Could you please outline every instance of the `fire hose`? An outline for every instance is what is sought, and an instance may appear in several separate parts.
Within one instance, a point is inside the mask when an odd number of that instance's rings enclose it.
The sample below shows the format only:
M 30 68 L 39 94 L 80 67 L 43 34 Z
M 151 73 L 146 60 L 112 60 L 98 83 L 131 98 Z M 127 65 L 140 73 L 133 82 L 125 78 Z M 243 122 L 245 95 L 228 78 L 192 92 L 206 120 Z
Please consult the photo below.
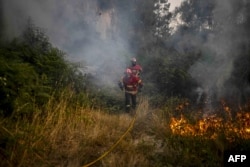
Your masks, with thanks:
M 131 122 L 130 123 L 129 127 L 128 128 L 124 133 L 111 147 L 105 152 L 95 160 L 83 166 L 84 167 L 88 167 L 94 164 L 102 159 L 110 153 L 122 140 L 128 133 L 133 127 L 136 119 L 137 114 L 135 112 L 135 114 Z

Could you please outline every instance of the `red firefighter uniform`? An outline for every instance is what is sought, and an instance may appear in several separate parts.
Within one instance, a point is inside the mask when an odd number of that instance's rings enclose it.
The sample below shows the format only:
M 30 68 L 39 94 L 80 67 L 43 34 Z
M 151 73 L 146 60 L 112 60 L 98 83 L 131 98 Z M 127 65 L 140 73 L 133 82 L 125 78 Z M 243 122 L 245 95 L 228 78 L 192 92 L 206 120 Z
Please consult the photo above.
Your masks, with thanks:
M 142 67 L 140 65 L 136 64 L 136 65 L 129 67 L 134 75 L 139 76 L 142 71 Z
M 136 58 L 132 58 L 131 61 L 131 66 L 128 68 L 131 69 L 132 73 L 137 76 L 139 76 L 142 71 L 142 67 L 138 64 L 137 63 Z
M 123 90 L 125 90 L 125 99 L 126 111 L 128 112 L 130 109 L 132 103 L 132 108 L 135 109 L 136 107 L 136 97 L 138 92 L 143 86 L 143 84 L 141 80 L 138 76 L 134 75 L 130 69 L 126 69 L 125 75 L 119 83 L 119 87 Z

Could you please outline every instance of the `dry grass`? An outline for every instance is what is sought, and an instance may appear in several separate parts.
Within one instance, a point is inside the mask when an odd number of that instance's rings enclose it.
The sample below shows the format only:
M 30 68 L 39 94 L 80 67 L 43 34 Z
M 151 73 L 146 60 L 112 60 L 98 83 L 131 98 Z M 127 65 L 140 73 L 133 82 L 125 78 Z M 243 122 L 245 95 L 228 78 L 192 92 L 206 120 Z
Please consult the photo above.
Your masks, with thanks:
M 127 130 L 134 116 L 133 114 L 127 114 L 119 112 L 119 114 L 109 114 L 101 110 L 96 110 L 89 108 L 82 108 L 78 106 L 73 106 L 70 102 L 71 95 L 62 95 L 61 99 L 58 103 L 52 99 L 46 106 L 46 112 L 36 111 L 32 118 L 24 118 L 16 120 L 0 118 L 0 166 L 7 166 L 14 167 L 18 166 L 29 167 L 33 166 L 44 167 L 59 167 L 63 166 L 72 167 L 78 167 L 83 166 L 97 159 L 113 146 Z M 213 142 L 195 138 L 195 139 L 172 135 L 169 124 L 169 120 L 160 110 L 150 110 L 147 98 L 141 98 L 136 113 L 136 120 L 132 130 L 121 140 L 118 145 L 99 161 L 91 166 L 96 166 L 111 167 L 109 166 L 130 167 L 172 166 L 175 165 L 184 166 L 189 163 L 190 159 L 197 165 L 201 165 L 205 159 L 213 159 L 212 165 L 219 162 L 221 155 L 217 157 L 215 154 L 218 149 L 214 147 Z M 198 148 L 207 152 L 192 152 Z
M 5 150 L 1 149 L 1 161 L 0 166 L 81 166 L 86 164 L 100 156 L 114 144 L 127 129 L 133 117 L 128 114 L 117 114 L 111 115 L 99 110 L 95 110 L 88 108 L 72 107 L 69 103 L 70 94 L 62 97 L 60 101 L 56 103 L 52 100 L 46 105 L 46 113 L 37 110 L 31 119 L 25 119 L 25 118 L 13 121 L 9 119 L 1 119 L 0 126 L 1 137 Z M 117 164 L 119 162 L 121 166 L 129 164 L 134 164 L 141 159 L 143 159 L 143 155 L 139 155 L 131 156 L 131 150 L 133 153 L 134 147 L 131 142 L 132 135 L 128 134 L 125 139 L 121 141 L 120 145 L 118 146 L 120 151 L 116 154 L 116 151 L 112 152 L 109 157 L 96 163 L 103 166 L 108 166 Z M 137 116 L 142 118 L 142 112 Z M 124 161 L 120 161 L 122 158 Z

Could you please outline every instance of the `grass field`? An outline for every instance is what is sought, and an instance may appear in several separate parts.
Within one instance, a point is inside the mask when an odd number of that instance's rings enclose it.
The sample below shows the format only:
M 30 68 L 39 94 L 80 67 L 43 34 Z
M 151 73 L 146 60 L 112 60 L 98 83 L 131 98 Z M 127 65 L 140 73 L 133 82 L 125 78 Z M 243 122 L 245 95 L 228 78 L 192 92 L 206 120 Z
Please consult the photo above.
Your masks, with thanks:
M 58 102 L 51 100 L 46 106 L 46 111 L 40 111 L 38 108 L 31 117 L 5 118 L 0 118 L 0 166 L 31 167 L 35 166 L 48 167 L 62 166 L 73 167 L 83 166 L 92 162 L 107 153 L 107 154 L 91 166 L 99 166 L 108 167 L 112 166 L 125 167 L 152 167 L 175 166 L 222 166 L 224 151 L 234 149 L 245 150 L 250 148 L 250 115 L 248 106 L 244 108 L 234 117 L 230 116 L 229 108 L 221 108 L 227 113 L 225 117 L 220 117 L 216 115 L 212 115 L 208 117 L 202 117 L 198 111 L 191 111 L 187 103 L 170 103 L 166 108 L 160 109 L 152 109 L 149 105 L 149 100 L 145 97 L 140 99 L 139 105 L 136 111 L 136 118 L 131 130 L 127 131 L 134 118 L 135 114 L 128 114 L 120 111 L 116 113 L 109 113 L 105 112 L 100 109 L 84 108 L 77 106 L 72 106 L 69 101 L 69 97 L 65 96 Z M 119 141 L 115 147 L 110 150 L 118 140 Z M 126 131 L 128 133 L 121 139 Z

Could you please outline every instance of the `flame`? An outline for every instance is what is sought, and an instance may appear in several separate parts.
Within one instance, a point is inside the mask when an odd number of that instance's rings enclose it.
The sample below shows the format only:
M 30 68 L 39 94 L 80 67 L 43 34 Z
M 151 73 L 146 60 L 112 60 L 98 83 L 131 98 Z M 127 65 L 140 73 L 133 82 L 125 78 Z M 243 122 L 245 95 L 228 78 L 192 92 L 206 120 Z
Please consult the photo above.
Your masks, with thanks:
M 204 118 L 201 118 L 194 123 L 193 124 L 189 123 L 190 121 L 181 114 L 180 118 L 178 118 L 172 117 L 170 121 L 170 128 L 173 134 L 176 134 L 184 136 L 202 136 L 211 139 L 215 139 L 220 133 L 224 133 L 225 137 L 229 140 L 231 141 L 237 138 L 248 139 L 250 139 L 250 112 L 245 112 L 241 110 L 235 115 L 234 120 L 231 113 L 232 109 L 223 102 L 222 105 L 223 109 L 226 113 L 227 117 L 225 118 L 220 117 L 216 114 L 210 115 Z M 183 105 L 179 105 L 177 110 L 183 109 Z

